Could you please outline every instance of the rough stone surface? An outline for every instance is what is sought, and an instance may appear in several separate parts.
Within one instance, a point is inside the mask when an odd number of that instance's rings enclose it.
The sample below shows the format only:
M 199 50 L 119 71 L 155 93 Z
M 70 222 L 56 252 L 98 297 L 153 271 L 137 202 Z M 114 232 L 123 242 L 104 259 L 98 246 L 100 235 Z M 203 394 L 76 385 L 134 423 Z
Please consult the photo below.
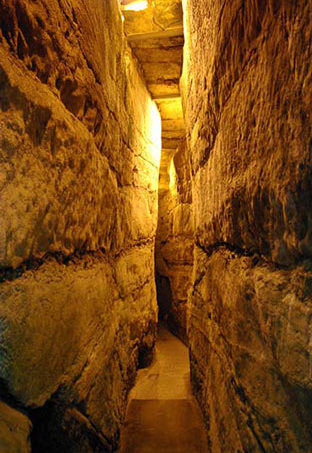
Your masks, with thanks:
M 147 7 L 139 12 L 130 10 L 122 12 L 124 13 L 126 25 L 125 30 L 128 35 L 143 33 L 157 32 L 162 30 L 171 29 L 182 25 L 183 21 L 183 17 L 182 4 L 181 0 L 147 0 Z
M 158 98 L 162 96 L 179 95 L 179 83 L 182 67 L 183 47 L 184 41 L 183 36 L 168 38 L 148 39 L 143 35 L 141 40 L 130 42 L 134 52 L 141 64 L 146 82 L 153 97 Z
M 118 250 L 138 240 L 152 236 L 154 227 L 159 150 L 159 117 L 156 107 L 150 100 L 123 37 L 117 3 L 112 0 L 95 8 L 87 3 L 78 3 L 73 10 L 70 4 L 53 2 L 27 2 L 20 0 L 10 7 L 5 0 L 0 4 L 2 12 L 1 83 L 1 149 L 3 164 L 1 174 L 1 210 L 7 214 L 1 221 L 0 257 L 2 266 L 16 266 L 30 257 L 41 256 L 48 251 L 61 251 L 70 253 L 77 249 L 96 250 L 100 248 Z M 148 211 L 144 221 L 131 223 L 135 203 Z
M 0 402 L 0 449 L 1 453 L 31 453 L 31 448 L 29 439 L 31 428 L 31 422 L 25 415 L 2 402 Z
M 64 421 L 60 415 L 56 425 L 69 427 L 67 435 L 76 439 L 85 432 L 105 439 L 107 452 L 116 442 L 119 426 L 124 414 L 127 393 L 133 381 L 140 356 L 153 348 L 157 315 L 153 252 L 157 220 L 157 194 L 161 131 L 159 113 L 147 90 L 123 33 L 121 16 L 117 0 L 108 0 L 104 2 L 49 0 L 0 0 L 0 209 L 3 214 L 0 221 L 0 261 L 1 273 L 0 300 L 0 377 L 12 395 L 27 408 L 43 407 L 45 417 L 35 417 L 36 423 L 50 417 L 48 404 L 63 407 Z
M 252 257 L 243 257 L 223 247 L 209 257 L 201 249 L 196 249 L 194 274 L 196 278 L 190 310 L 189 331 L 193 386 L 204 413 L 208 428 L 212 451 L 256 451 L 293 451 L 300 452 L 311 450 L 311 421 L 309 415 L 312 407 L 311 368 L 311 323 L 312 307 L 310 281 L 312 272 L 301 266 L 293 270 L 282 270 Z
M 312 15 L 311 4 L 307 1 L 289 2 L 252 0 L 227 2 L 221 1 L 185 0 L 186 44 L 184 54 L 183 91 L 187 136 L 190 149 L 193 186 L 193 205 L 196 241 L 189 333 L 193 385 L 206 418 L 212 452 L 264 451 L 273 452 L 296 452 L 311 451 L 312 439 L 311 411 L 312 397 L 311 362 L 311 215 L 311 141 L 312 69 L 311 65 Z
M 192 204 L 191 178 L 188 149 L 184 141 L 177 150 L 167 161 L 167 168 L 160 168 L 159 205 L 159 211 L 156 241 L 156 277 L 160 317 L 166 319 L 170 329 L 187 343 L 188 294 L 191 286 L 193 259 L 193 248 L 194 238 Z M 161 164 L 165 160 L 162 153 Z
M 191 153 L 194 178 L 196 225 L 201 243 L 206 246 L 222 241 L 235 244 L 241 247 L 259 251 L 269 259 L 282 265 L 294 263 L 302 257 L 311 256 L 311 201 L 310 142 L 312 126 L 309 120 L 311 95 L 310 89 L 312 68 L 310 64 L 311 50 L 309 44 L 311 36 L 309 21 L 311 14 L 310 5 L 304 0 L 289 5 L 271 0 L 267 8 L 261 0 L 256 0 L 249 2 L 237 1 L 225 7 L 222 2 L 210 2 L 198 1 L 195 6 L 189 0 L 189 22 L 187 28 L 190 37 L 186 48 L 185 81 L 185 105 L 190 143 L 195 152 Z M 193 55 L 188 59 L 188 52 Z
M 9 392 L 26 406 L 41 406 L 56 392 L 56 398 L 78 406 L 106 436 L 113 437 L 122 416 L 127 391 L 133 382 L 140 347 L 152 348 L 156 321 L 154 279 L 152 263 L 153 253 L 145 247 L 139 247 L 121 255 L 114 265 L 102 254 L 83 258 L 65 265 L 51 259 L 35 271 L 26 272 L 20 279 L 2 284 L 0 302 L 2 333 L 0 347 L 2 360 L 1 365 L 1 377 L 6 381 Z
M 179 95 L 179 82 L 182 69 L 183 47 L 183 23 L 182 0 L 149 0 L 147 4 L 147 8 L 141 11 L 123 11 L 125 31 L 128 37 L 131 46 L 141 65 L 148 88 L 154 97 L 169 95 Z M 167 33 L 173 30 L 176 31 L 174 36 L 168 36 Z

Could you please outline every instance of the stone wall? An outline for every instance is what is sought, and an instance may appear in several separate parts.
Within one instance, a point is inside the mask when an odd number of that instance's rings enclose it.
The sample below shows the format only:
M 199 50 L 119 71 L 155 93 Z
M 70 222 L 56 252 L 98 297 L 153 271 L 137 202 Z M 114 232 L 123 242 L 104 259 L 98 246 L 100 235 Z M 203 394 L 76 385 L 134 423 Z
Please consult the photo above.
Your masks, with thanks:
M 176 151 L 173 150 L 171 155 L 162 152 L 159 192 L 159 211 L 155 253 L 156 259 L 156 279 L 160 317 L 165 319 L 170 329 L 187 344 L 188 295 L 191 285 L 193 261 L 193 226 L 191 180 L 188 149 L 184 139 Z
M 311 149 L 312 125 L 311 121 L 312 89 L 312 11 L 310 2 L 302 0 L 296 2 L 255 0 L 226 2 L 219 0 L 185 0 L 186 38 L 183 83 L 185 117 L 191 157 L 195 232 L 195 264 L 190 311 L 189 339 L 191 352 L 192 382 L 206 419 L 212 452 L 264 451 L 273 452 L 302 452 L 311 450 L 312 438 L 311 412 L 312 404 L 311 356 L 312 350 L 312 287 L 312 222 Z
M 31 448 L 29 436 L 31 428 L 31 422 L 25 415 L 2 402 L 0 402 L 0 430 L 1 434 L 0 439 L 0 451 L 3 453 L 31 453 Z
M 134 379 L 137 365 L 153 348 L 157 314 L 154 275 L 154 244 L 157 221 L 157 192 L 161 134 L 159 113 L 148 93 L 125 39 L 117 0 L 94 1 L 36 0 L 0 0 L 0 188 L 0 209 L 3 214 L 0 220 L 0 376 L 4 395 L 26 409 L 33 422 L 33 444 L 36 451 L 69 451 L 78 452 L 111 451 L 117 440 L 119 427 L 124 415 L 127 392 Z

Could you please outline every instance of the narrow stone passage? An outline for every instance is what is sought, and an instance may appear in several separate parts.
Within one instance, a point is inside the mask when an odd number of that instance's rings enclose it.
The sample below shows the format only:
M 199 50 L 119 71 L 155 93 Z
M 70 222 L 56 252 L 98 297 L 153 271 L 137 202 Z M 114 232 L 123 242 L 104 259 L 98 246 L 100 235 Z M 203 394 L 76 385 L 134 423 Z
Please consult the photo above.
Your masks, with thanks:
M 197 403 L 191 392 L 188 351 L 185 345 L 162 326 L 160 325 L 154 360 L 150 367 L 139 371 L 136 383 L 130 394 L 125 424 L 121 432 L 121 446 L 118 453 L 207 453 L 205 429 Z

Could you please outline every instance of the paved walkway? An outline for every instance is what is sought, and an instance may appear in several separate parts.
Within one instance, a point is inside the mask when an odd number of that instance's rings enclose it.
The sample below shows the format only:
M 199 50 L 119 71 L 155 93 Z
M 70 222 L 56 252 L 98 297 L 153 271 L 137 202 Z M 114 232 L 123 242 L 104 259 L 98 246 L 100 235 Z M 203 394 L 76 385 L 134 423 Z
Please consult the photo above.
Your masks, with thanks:
M 154 361 L 150 367 L 139 371 L 136 384 L 130 394 L 126 421 L 121 433 L 121 447 L 118 453 L 207 453 L 206 438 L 204 427 L 199 408 L 191 393 L 188 351 L 184 344 L 164 328 L 160 326 Z

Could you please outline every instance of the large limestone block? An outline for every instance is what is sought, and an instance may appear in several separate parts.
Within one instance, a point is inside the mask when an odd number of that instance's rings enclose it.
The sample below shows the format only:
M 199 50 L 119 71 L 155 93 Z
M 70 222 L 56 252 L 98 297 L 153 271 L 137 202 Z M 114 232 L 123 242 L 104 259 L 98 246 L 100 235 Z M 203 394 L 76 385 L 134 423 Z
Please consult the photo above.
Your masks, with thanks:
M 122 24 L 117 2 L 112 0 L 102 3 L 75 2 L 75 5 L 53 1 L 27 2 L 20 0 L 12 3 L 0 2 L 0 94 L 1 103 L 0 126 L 0 150 L 2 162 L 0 178 L 1 195 L 0 202 L 2 212 L 7 214 L 1 218 L 0 249 L 0 263 L 2 267 L 16 267 L 30 258 L 41 257 L 47 252 L 63 251 L 66 255 L 76 250 L 119 249 L 134 243 L 139 237 L 147 239 L 154 235 L 157 200 L 157 185 L 160 149 L 160 117 L 156 106 L 151 99 L 122 33 Z M 128 198 L 139 198 L 142 215 L 146 214 L 146 225 L 140 222 L 129 231 L 122 231 L 117 223 L 129 223 L 134 214 L 126 207 Z M 122 187 L 130 194 L 124 198 L 118 190 Z M 133 196 L 136 187 L 140 193 Z
M 192 380 L 206 417 L 212 451 L 217 452 L 227 451 L 232 452 L 242 449 L 249 451 L 289 451 L 298 452 L 309 451 L 311 446 L 311 423 L 310 416 L 312 392 L 312 380 L 310 371 L 312 350 L 311 333 L 312 300 L 311 295 L 311 272 L 302 265 L 293 271 L 275 269 L 264 262 L 260 262 L 254 257 L 243 257 L 222 248 L 209 257 L 201 249 L 196 249 L 194 274 L 195 282 L 191 299 L 189 337 L 192 367 Z
M 0 299 L 1 326 L 0 347 L 1 351 L 0 376 L 11 394 L 26 406 L 38 407 L 46 403 L 52 396 L 66 405 L 74 403 L 83 409 L 83 413 L 108 439 L 114 439 L 124 413 L 127 392 L 133 381 L 140 349 L 152 350 L 157 316 L 152 246 L 125 253 L 118 259 L 116 270 L 103 254 L 86 256 L 66 264 L 58 263 L 52 259 L 35 271 L 29 271 L 16 280 L 2 284 Z
M 32 425 L 30 421 L 25 415 L 2 402 L 0 402 L 0 449 L 1 453 L 31 453 L 31 448 L 29 438 Z
M 113 238 L 112 231 L 116 221 L 116 211 L 118 203 L 118 197 L 116 177 L 111 172 L 106 158 L 99 153 L 89 132 L 79 121 L 70 115 L 47 88 L 35 80 L 26 80 L 22 71 L 7 54 L 1 51 L 3 90 L 2 104 L 8 103 L 1 115 L 1 154 L 5 164 L 2 169 L 1 211 L 7 214 L 1 218 L 1 264 L 6 267 L 19 265 L 31 256 L 42 256 L 45 252 L 62 250 L 65 254 L 84 247 L 94 250 L 101 247 L 110 248 Z M 100 225 L 103 231 L 96 230 Z
M 185 68 L 183 82 L 185 98 L 186 119 L 191 150 L 194 184 L 195 219 L 197 235 L 201 243 L 208 246 L 218 242 L 224 242 L 259 251 L 270 259 L 282 264 L 291 263 L 304 256 L 311 256 L 311 164 L 310 141 L 312 134 L 311 122 L 307 120 L 311 114 L 311 47 L 308 43 L 312 40 L 311 5 L 305 0 L 297 2 L 270 2 L 266 7 L 262 1 L 241 2 L 199 1 L 185 0 L 187 43 L 185 51 Z

